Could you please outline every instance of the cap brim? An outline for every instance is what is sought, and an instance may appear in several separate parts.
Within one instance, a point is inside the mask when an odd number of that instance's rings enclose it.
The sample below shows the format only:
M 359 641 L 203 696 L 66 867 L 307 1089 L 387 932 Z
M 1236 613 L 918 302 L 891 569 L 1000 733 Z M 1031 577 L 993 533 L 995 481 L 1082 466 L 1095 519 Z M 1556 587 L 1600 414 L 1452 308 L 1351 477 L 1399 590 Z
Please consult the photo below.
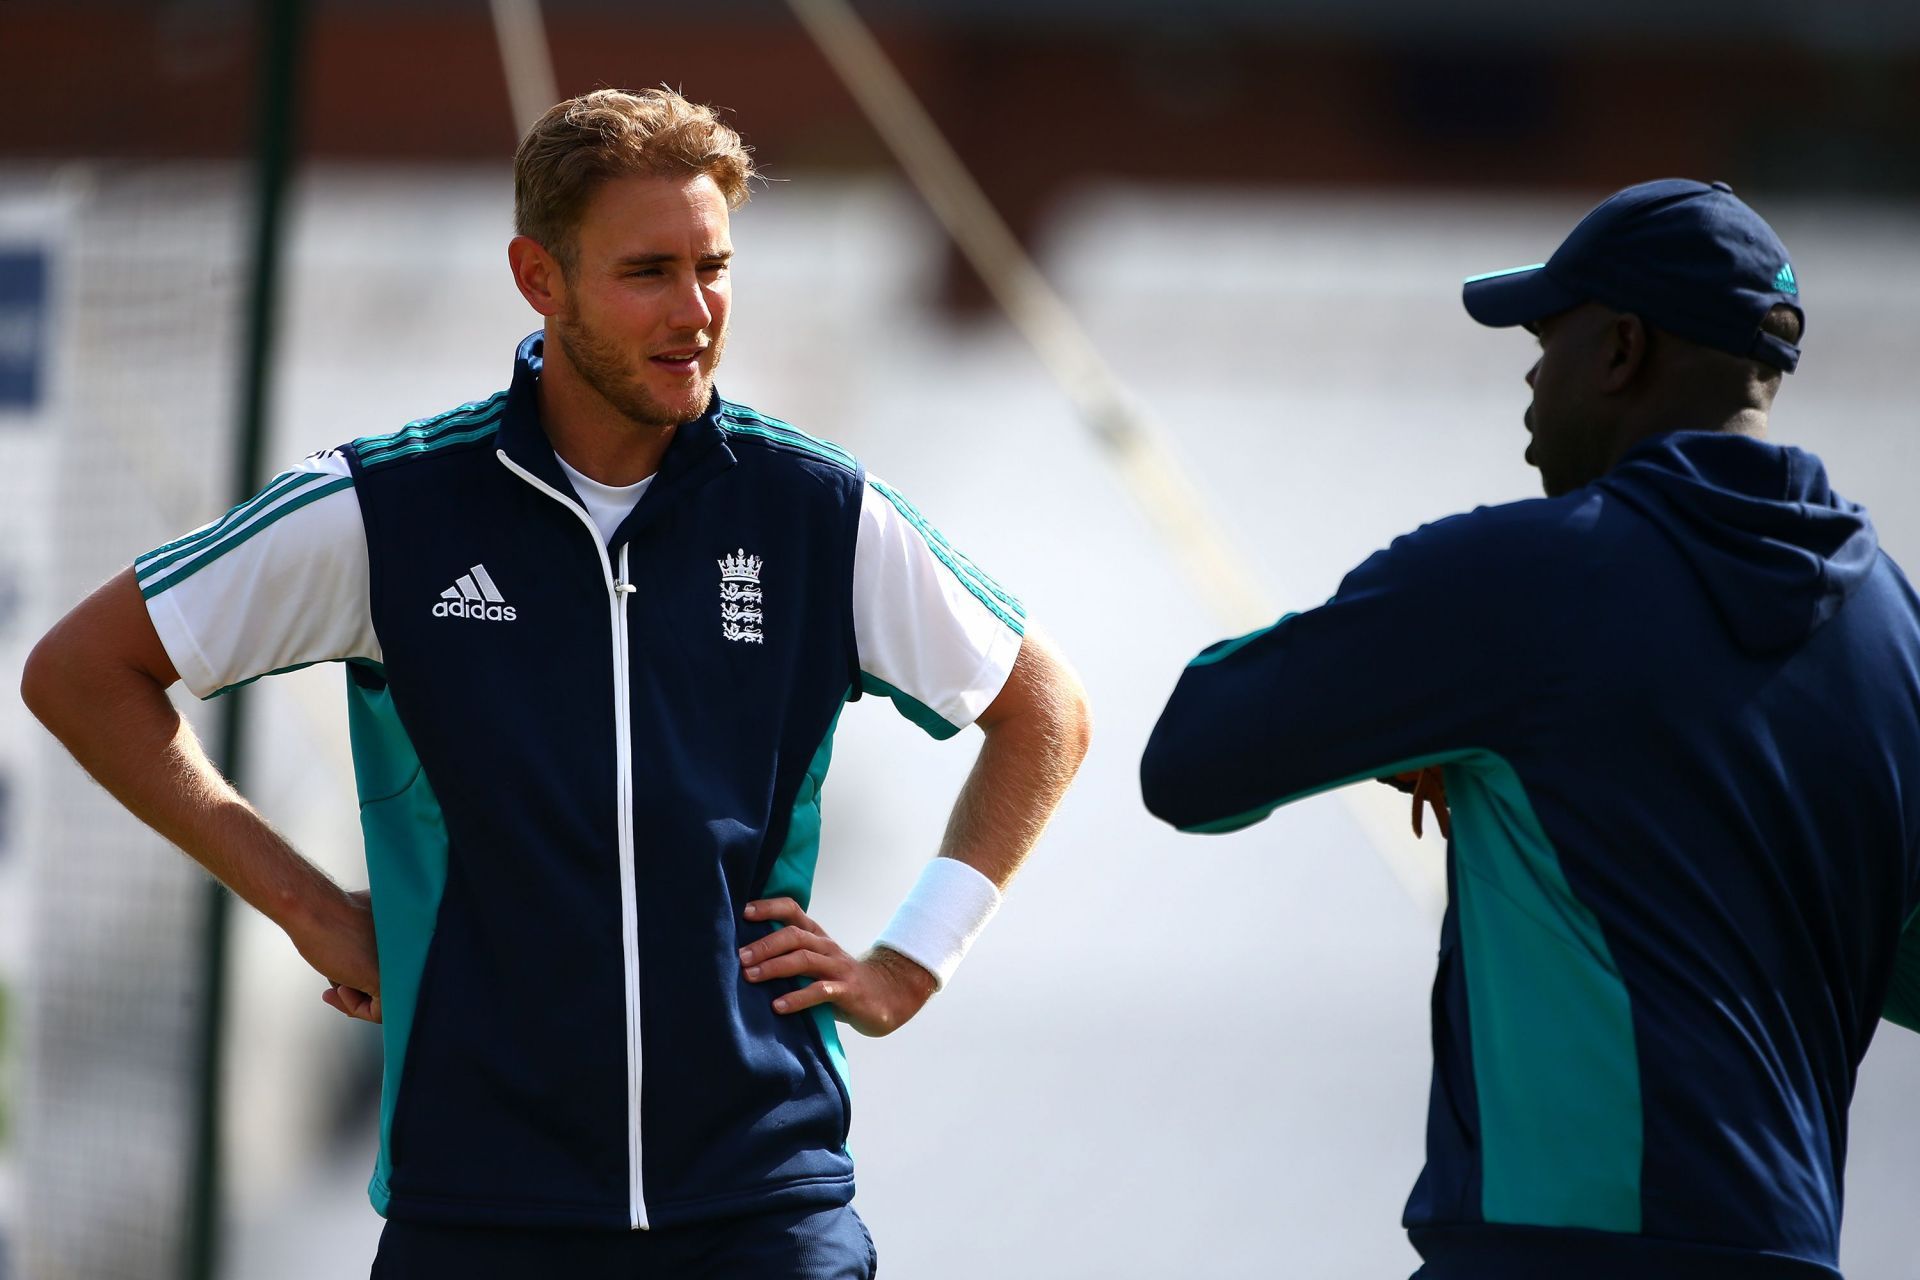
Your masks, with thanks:
M 1557 283 L 1547 274 L 1543 263 L 1469 277 L 1463 284 L 1463 303 L 1470 316 L 1483 325 L 1494 327 L 1531 326 L 1539 321 L 1578 305 L 1583 299 Z

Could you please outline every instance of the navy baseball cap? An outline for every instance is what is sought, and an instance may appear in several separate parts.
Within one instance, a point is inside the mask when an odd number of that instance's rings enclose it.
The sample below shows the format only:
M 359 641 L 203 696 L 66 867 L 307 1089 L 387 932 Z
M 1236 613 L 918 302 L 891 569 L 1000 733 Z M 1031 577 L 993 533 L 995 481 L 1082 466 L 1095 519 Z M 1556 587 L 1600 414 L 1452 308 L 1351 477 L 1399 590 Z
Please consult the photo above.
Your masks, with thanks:
M 1493 327 L 1528 326 L 1589 300 L 1641 317 L 1647 324 L 1713 348 L 1794 371 L 1800 355 L 1799 347 L 1759 328 L 1772 306 L 1792 306 L 1805 324 L 1797 282 L 1785 248 L 1769 225 L 1722 182 L 1707 184 L 1684 179 L 1663 179 L 1626 188 L 1591 210 L 1546 262 L 1469 277 L 1462 288 L 1465 307 L 1474 320 Z

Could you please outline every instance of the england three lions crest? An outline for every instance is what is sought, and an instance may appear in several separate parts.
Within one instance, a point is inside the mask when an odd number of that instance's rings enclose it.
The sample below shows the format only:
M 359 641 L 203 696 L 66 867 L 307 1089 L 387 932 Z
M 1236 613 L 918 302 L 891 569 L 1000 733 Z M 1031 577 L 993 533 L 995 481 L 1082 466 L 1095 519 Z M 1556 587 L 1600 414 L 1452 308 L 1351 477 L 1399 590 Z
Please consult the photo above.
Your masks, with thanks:
M 729 641 L 754 644 L 764 644 L 763 598 L 760 583 L 763 562 L 760 556 L 749 555 L 741 549 L 718 560 L 720 572 L 720 608 L 723 637 Z

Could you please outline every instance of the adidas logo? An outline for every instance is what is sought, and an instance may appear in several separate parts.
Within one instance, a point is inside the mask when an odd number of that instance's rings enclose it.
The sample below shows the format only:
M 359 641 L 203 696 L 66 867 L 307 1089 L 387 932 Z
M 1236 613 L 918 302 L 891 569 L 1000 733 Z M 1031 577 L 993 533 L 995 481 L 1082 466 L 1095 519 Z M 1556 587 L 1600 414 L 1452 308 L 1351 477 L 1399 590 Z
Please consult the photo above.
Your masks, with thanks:
M 1774 280 L 1774 286 L 1777 291 L 1791 295 L 1797 296 L 1798 292 L 1797 281 L 1790 264 L 1783 264 Z
M 433 616 L 479 620 L 512 621 L 517 617 L 516 609 L 504 603 L 504 598 L 483 565 L 475 564 L 467 573 L 460 576 L 454 585 L 441 592 L 441 598 L 432 608 Z

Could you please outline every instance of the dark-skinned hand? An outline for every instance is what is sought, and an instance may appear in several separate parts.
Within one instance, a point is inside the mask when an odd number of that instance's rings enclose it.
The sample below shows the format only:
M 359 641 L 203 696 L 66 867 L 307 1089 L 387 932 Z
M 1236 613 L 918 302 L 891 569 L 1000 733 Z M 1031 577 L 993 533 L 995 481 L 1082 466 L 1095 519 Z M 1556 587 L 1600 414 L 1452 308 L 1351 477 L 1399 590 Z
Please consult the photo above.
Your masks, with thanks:
M 1423 769 L 1393 775 L 1391 779 L 1381 779 L 1412 795 L 1411 823 L 1417 839 L 1423 835 L 1423 809 L 1431 808 L 1443 838 L 1451 838 L 1450 812 L 1446 798 L 1443 772 L 1440 766 L 1430 766 Z

